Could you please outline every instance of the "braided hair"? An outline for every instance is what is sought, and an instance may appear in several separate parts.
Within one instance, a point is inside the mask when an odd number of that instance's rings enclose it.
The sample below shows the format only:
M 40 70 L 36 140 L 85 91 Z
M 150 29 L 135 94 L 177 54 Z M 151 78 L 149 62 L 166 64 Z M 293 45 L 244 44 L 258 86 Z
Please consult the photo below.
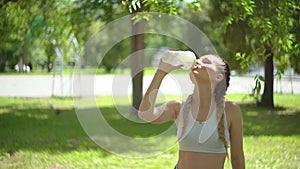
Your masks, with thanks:
M 225 135 L 224 115 L 225 111 L 225 97 L 227 89 L 229 85 L 230 77 L 230 70 L 229 65 L 222 57 L 221 59 L 224 64 L 224 65 L 219 66 L 218 70 L 224 75 L 224 76 L 223 80 L 218 83 L 215 88 L 214 93 L 214 98 L 216 103 L 216 107 L 218 126 L 218 132 L 219 138 L 222 142 L 227 151 L 228 146 Z

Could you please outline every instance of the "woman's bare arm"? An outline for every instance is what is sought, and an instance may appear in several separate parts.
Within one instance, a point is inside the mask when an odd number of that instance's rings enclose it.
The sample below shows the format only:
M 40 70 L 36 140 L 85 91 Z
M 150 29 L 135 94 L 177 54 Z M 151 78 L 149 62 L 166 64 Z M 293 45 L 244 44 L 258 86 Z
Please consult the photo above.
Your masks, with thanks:
M 161 123 L 169 121 L 169 120 L 176 119 L 178 113 L 181 105 L 181 101 L 170 101 L 158 107 L 155 106 L 156 102 L 156 100 L 159 88 L 162 82 L 162 81 L 167 74 L 173 70 L 178 69 L 182 66 L 173 66 L 162 61 L 161 60 L 158 69 L 155 74 L 152 81 L 145 94 L 141 102 L 138 113 L 139 118 L 146 121 L 154 123 Z
M 228 106 L 230 114 L 230 142 L 231 158 L 232 168 L 235 169 L 245 169 L 245 162 L 243 148 L 243 122 L 242 113 L 240 107 L 236 104 L 231 102 L 231 103 L 228 104 L 231 106 Z
M 145 94 L 144 98 L 143 98 L 139 108 L 138 115 L 140 119 L 150 122 L 155 123 L 161 123 L 176 119 L 178 111 L 179 111 L 181 105 L 181 101 L 170 101 L 160 106 L 156 107 L 155 105 L 158 92 L 160 86 L 163 79 L 166 74 L 166 73 L 160 70 L 158 70 L 155 74 L 153 79 L 148 89 Z

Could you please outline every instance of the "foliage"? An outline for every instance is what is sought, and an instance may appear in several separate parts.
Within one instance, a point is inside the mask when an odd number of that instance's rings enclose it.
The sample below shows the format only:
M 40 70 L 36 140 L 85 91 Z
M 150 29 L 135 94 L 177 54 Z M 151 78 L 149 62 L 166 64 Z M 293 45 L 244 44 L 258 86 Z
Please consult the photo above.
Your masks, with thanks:
M 126 57 L 130 56 L 130 39 L 127 38 L 117 44 L 112 48 L 110 50 L 105 56 L 102 61 L 101 64 L 102 65 L 105 67 L 106 71 L 107 72 L 111 72 L 111 70 L 115 69 L 118 65 L 122 63 Z
M 256 101 L 257 105 L 259 103 L 260 99 L 260 97 L 262 85 L 261 83 L 265 81 L 263 76 L 259 75 L 256 75 L 254 78 L 255 84 L 254 88 L 252 90 L 251 96 L 253 96 Z
M 219 32 L 226 47 L 228 47 L 240 63 L 242 68 L 247 69 L 252 65 L 260 65 L 265 62 L 265 77 L 264 97 L 262 97 L 262 105 L 267 106 L 272 106 L 273 100 L 272 92 L 273 90 L 273 63 L 268 63 L 274 61 L 278 71 L 275 73 L 280 77 L 288 67 L 290 65 L 298 74 L 299 66 L 300 52 L 299 48 L 300 40 L 298 31 L 294 31 L 300 26 L 300 16 L 299 18 L 300 5 L 298 1 L 294 0 L 291 1 L 287 0 L 282 1 L 272 0 L 268 1 L 250 0 L 225 1 L 220 0 L 217 2 L 213 2 L 210 6 L 211 8 L 209 14 L 215 24 L 219 25 Z
M 71 60 L 75 54 L 70 52 L 74 46 L 72 48 L 72 38 L 76 38 L 79 42 L 80 49 L 87 40 L 99 27 L 93 27 L 93 31 L 88 27 L 92 26 L 96 23 L 104 24 L 125 15 L 129 14 L 134 11 L 138 11 L 141 6 L 145 6 L 146 11 L 166 13 L 173 15 L 177 15 L 183 1 L 159 1 L 155 0 L 129 1 L 120 0 L 114 1 L 81 1 L 77 0 L 71 1 L 67 0 L 59 1 L 53 1 L 45 0 L 36 2 L 31 0 L 27 1 L 6 1 L 1 4 L 0 12 L 1 16 L 0 23 L 2 26 L 0 30 L 1 34 L 1 45 L 0 52 L 1 56 L 0 63 L 0 71 L 4 71 L 4 68 L 7 61 L 13 65 L 21 60 L 24 62 L 34 62 L 35 65 L 39 62 L 47 62 L 49 72 L 51 68 L 50 64 L 52 64 L 56 56 L 55 49 L 60 49 L 63 54 L 65 62 Z M 111 57 L 105 57 L 103 65 L 108 71 L 116 64 Z M 195 1 L 189 4 L 194 10 L 201 10 L 200 1 Z M 119 53 L 126 53 L 128 46 L 125 44 L 120 46 Z M 37 51 L 36 48 L 39 48 L 38 54 L 39 59 L 35 59 Z M 122 59 L 122 56 L 114 55 L 113 58 L 117 58 Z
M 85 1 L 75 0 L 74 2 L 73 0 L 74 8 L 72 11 L 72 18 L 74 22 L 78 22 L 77 19 L 78 18 L 83 21 L 84 24 L 81 25 L 79 31 L 83 30 L 87 33 L 83 36 L 83 43 L 87 42 L 90 37 L 95 33 L 100 30 L 102 26 L 124 15 L 129 14 L 124 8 L 121 4 L 121 1 Z M 102 61 L 100 65 L 106 69 L 109 72 L 114 69 L 116 65 L 121 61 L 124 56 L 129 54 L 128 49 L 130 49 L 129 43 L 123 41 L 118 44 L 111 49 L 105 56 Z M 88 65 L 93 65 L 96 63 L 85 63 L 85 59 L 86 51 L 83 50 L 84 53 L 83 58 L 83 64 Z M 114 35 L 101 35 L 107 38 Z M 97 42 L 97 38 L 93 41 Z M 95 53 L 94 56 L 98 56 Z M 88 52 L 93 52 L 92 50 Z
M 72 43 L 73 38 L 77 38 L 81 42 L 80 38 L 83 36 L 80 33 L 76 34 L 74 33 L 78 32 L 78 27 L 72 27 L 82 20 L 79 20 L 75 23 L 71 21 L 71 15 L 72 4 L 70 0 L 56 1 L 51 1 L 47 0 L 41 1 L 30 1 L 20 1 L 13 3 L 6 3 L 0 10 L 3 17 L 1 17 L 0 22 L 3 26 L 0 30 L 1 34 L 1 44 L 0 53 L 2 57 L 1 62 L 2 64 L 7 61 L 11 62 L 11 64 L 16 64 L 20 59 L 26 62 L 43 62 L 47 62 L 48 65 L 53 62 L 56 56 L 55 52 L 55 48 L 59 48 L 65 59 L 67 61 L 74 57 L 75 53 L 70 53 L 74 47 Z M 41 58 L 36 59 L 34 54 L 36 54 L 36 48 L 40 49 L 40 54 L 44 54 L 44 56 L 38 56 Z M 51 67 L 48 67 L 50 72 Z
M 29 16 L 31 11 L 27 9 L 25 9 L 23 5 L 17 5 L 20 3 L 7 2 L 9 3 L 4 4 L 2 7 L 0 11 L 1 15 L 0 24 L 1 22 L 0 35 L 0 44 L 1 48 L 0 53 L 2 56 L 0 60 L 1 64 L 1 70 L 4 71 L 4 67 L 7 59 L 10 59 L 16 63 L 17 59 L 18 61 L 17 55 L 24 55 L 25 50 L 25 44 L 28 40 L 29 39 L 25 37 L 28 35 L 28 31 L 27 31 L 30 20 L 26 20 L 19 16 L 21 16 L 25 17 Z
M 220 25 L 221 19 L 219 19 L 223 17 L 223 14 L 219 16 L 218 14 L 218 10 L 214 11 L 212 9 L 210 1 L 206 0 L 202 0 L 204 1 L 201 1 L 201 11 L 192 10 L 193 7 L 189 5 L 188 6 L 184 6 L 180 9 L 179 14 L 180 12 L 180 17 L 183 17 L 196 26 L 207 36 L 220 56 L 222 57 L 230 64 L 231 70 L 235 70 L 238 72 L 242 72 L 240 64 L 236 61 L 235 54 L 232 49 L 228 47 L 226 43 L 221 39 L 223 39 L 221 35 L 222 31 L 221 32 Z
M 299 16 L 300 4 L 296 1 L 279 1 L 275 0 L 266 2 L 262 1 L 249 0 L 229 1 L 221 1 L 217 2 L 211 3 L 210 15 L 213 22 L 221 24 L 222 39 L 225 43 L 234 53 L 238 52 L 242 54 L 245 53 L 244 58 L 250 65 L 258 62 L 256 61 L 264 61 L 266 57 L 265 52 L 267 48 L 270 48 L 274 55 L 277 65 L 276 65 L 280 71 L 277 73 L 282 73 L 287 69 L 287 65 L 291 64 L 296 71 L 298 63 L 291 63 L 291 60 L 299 60 L 299 34 L 296 30 L 299 26 Z

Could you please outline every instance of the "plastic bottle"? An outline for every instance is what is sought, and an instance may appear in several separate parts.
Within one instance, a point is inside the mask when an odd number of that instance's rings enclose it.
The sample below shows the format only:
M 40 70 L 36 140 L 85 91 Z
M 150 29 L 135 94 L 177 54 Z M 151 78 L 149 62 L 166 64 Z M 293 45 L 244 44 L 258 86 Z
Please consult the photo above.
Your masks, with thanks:
M 174 66 L 183 65 L 182 68 L 182 69 L 187 70 L 192 68 L 196 61 L 196 57 L 194 53 L 190 51 L 181 51 L 165 50 L 162 54 L 162 61 L 166 63 L 168 63 Z

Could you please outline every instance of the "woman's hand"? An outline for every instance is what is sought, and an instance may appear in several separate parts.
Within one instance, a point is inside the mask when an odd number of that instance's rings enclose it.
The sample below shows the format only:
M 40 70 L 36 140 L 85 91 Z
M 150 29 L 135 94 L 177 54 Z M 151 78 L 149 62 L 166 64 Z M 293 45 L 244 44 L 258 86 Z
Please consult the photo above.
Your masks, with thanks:
M 174 70 L 180 69 L 183 65 L 174 66 L 170 64 L 166 63 L 160 59 L 160 63 L 159 64 L 158 69 L 168 74 L 169 73 Z

